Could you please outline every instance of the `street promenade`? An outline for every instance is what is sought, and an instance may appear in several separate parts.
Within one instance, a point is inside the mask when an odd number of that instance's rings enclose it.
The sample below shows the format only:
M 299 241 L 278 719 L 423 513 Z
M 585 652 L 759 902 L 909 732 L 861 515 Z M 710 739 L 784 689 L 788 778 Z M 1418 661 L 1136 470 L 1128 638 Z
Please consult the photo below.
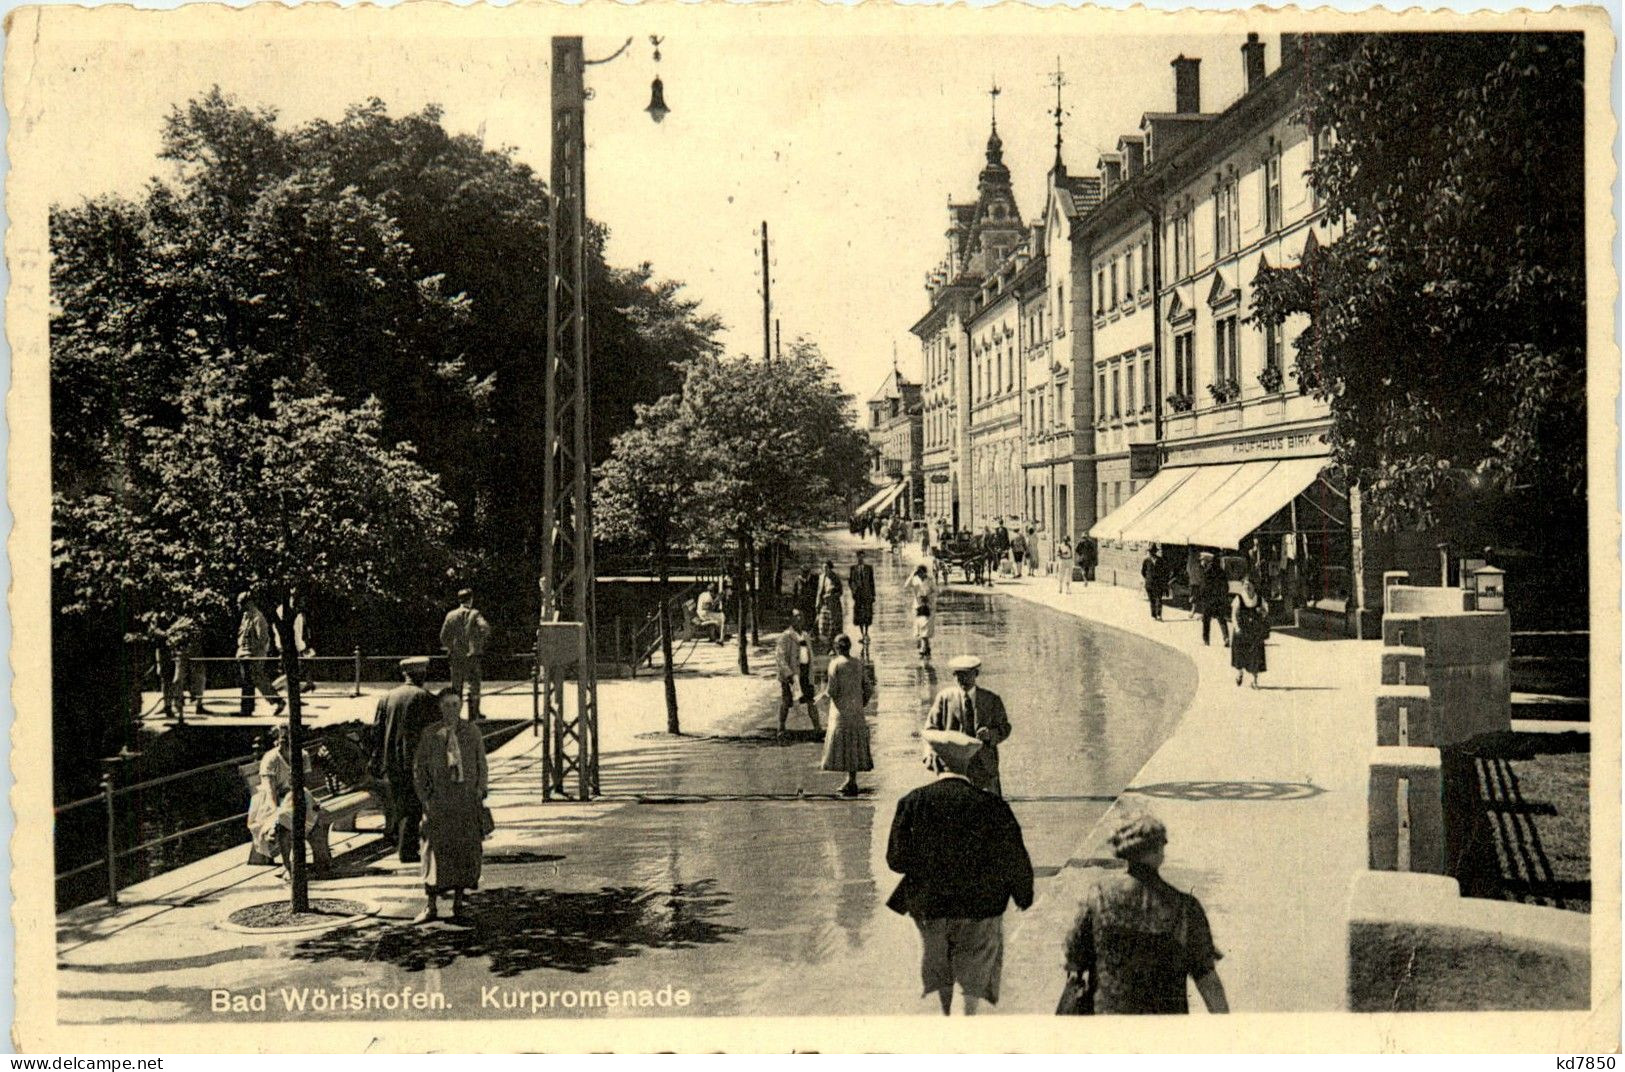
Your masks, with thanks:
M 1112 855 L 1106 838 L 1124 810 L 1150 809 L 1168 825 L 1170 840 L 1163 874 L 1172 884 L 1201 898 L 1223 959 L 1219 965 L 1233 1011 L 1340 1011 L 1344 1006 L 1345 897 L 1352 875 L 1366 866 L 1367 762 L 1374 740 L 1371 705 L 1378 677 L 1378 644 L 1276 630 L 1268 643 L 1268 666 L 1259 690 L 1238 686 L 1215 627 L 1211 648 L 1202 646 L 1200 622 L 1178 607 L 1164 607 L 1164 621 L 1153 621 L 1143 592 L 1096 583 L 1060 596 L 1053 576 L 998 580 L 994 590 L 1145 637 L 1187 655 L 1199 674 L 1195 699 L 1176 729 L 1096 827 L 1082 835 L 1068 866 L 1050 882 L 1029 912 L 1007 915 L 1006 993 L 1001 1012 L 1052 1012 L 1062 981 L 1063 944 L 1086 885 Z M 1193 1009 L 1201 1005 L 1192 987 Z
M 333 836 L 337 873 L 312 884 L 312 895 L 362 900 L 382 923 L 317 941 L 319 933 L 251 936 L 222 927 L 232 910 L 286 896 L 270 868 L 248 867 L 246 845 L 121 891 L 123 908 L 87 905 L 58 916 L 58 1017 L 65 1023 L 217 1021 L 204 1003 L 213 988 L 243 989 L 321 979 L 332 985 L 415 985 L 451 995 L 451 1020 L 486 1015 L 469 996 L 492 980 L 577 979 L 588 969 L 608 986 L 647 976 L 690 981 L 708 996 L 697 1012 L 848 1012 L 847 1003 L 875 1014 L 930 1011 L 917 992 L 914 929 L 880 907 L 896 878 L 883 870 L 884 832 L 895 797 L 926 778 L 905 735 L 889 738 L 918 708 L 909 689 L 876 724 L 887 769 L 875 772 L 873 800 L 841 801 L 816 766 L 816 742 L 763 747 L 777 697 L 768 654 L 753 652 L 751 677 L 737 675 L 735 649 L 703 643 L 678 651 L 684 738 L 667 737 L 659 675 L 600 683 L 604 797 L 589 803 L 540 803 L 539 742 L 527 729 L 492 753 L 492 805 L 498 829 L 485 846 L 491 888 L 476 903 L 486 919 L 474 933 L 402 926 L 422 903 L 416 865 L 399 865 L 374 832 Z M 1086 883 L 1111 856 L 1104 839 L 1119 808 L 1150 807 L 1171 830 L 1166 878 L 1202 898 L 1224 959 L 1219 966 L 1236 1012 L 1342 1009 L 1344 901 L 1350 878 L 1365 865 L 1365 765 L 1371 746 L 1377 644 L 1275 633 L 1263 689 L 1236 688 L 1225 647 L 1201 645 L 1199 624 L 1173 606 L 1152 623 L 1142 594 L 1098 584 L 1057 596 L 1053 577 L 998 581 L 993 598 L 1025 600 L 1155 641 L 1191 660 L 1199 678 L 1191 707 L 1139 773 L 1121 783 L 1124 798 L 1092 829 L 1038 828 L 1066 806 L 1025 803 L 1036 861 L 1046 863 L 1032 910 L 1009 913 L 1001 1014 L 1049 1014 L 1062 984 L 1062 945 Z M 1024 734 L 1040 733 L 1063 712 L 1013 709 L 1010 715 Z M 594 938 L 585 912 L 601 912 L 609 932 Z M 914 669 L 886 664 L 887 680 L 913 680 Z M 706 904 L 710 878 L 734 903 Z M 842 998 L 797 1004 L 810 987 Z M 621 905 L 622 888 L 654 891 Z M 496 717 L 522 717 L 519 697 Z M 1081 672 L 1060 658 L 1055 675 Z M 1019 632 L 998 641 L 1020 647 Z

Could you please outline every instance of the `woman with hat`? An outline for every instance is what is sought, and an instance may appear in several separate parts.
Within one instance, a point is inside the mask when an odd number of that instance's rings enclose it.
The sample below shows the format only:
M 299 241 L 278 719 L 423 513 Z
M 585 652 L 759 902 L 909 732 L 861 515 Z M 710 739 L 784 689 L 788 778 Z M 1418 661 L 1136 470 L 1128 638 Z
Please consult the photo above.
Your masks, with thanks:
M 428 903 L 413 922 L 426 922 L 438 918 L 438 895 L 452 892 L 454 920 L 462 915 L 464 891 L 478 888 L 481 871 L 488 769 L 482 736 L 474 723 L 461 718 L 462 701 L 455 689 L 445 687 L 438 695 L 441 722 L 423 731 L 414 756 L 413 782 L 423 810 L 422 833 L 422 874 Z
M 1221 955 L 1215 948 L 1206 914 L 1196 897 L 1173 888 L 1158 874 L 1165 857 L 1166 827 L 1150 814 L 1124 818 L 1109 840 L 1115 856 L 1127 862 L 1126 870 L 1103 873 L 1087 894 L 1066 943 L 1066 964 L 1069 982 L 1059 1013 L 1150 1014 L 1188 1013 L 1186 978 L 1193 979 L 1209 1013 L 1228 1012 L 1227 998 L 1215 966 Z
M 1236 686 L 1241 686 L 1244 672 L 1252 675 L 1251 688 L 1258 689 L 1258 675 L 1266 670 L 1265 642 L 1269 636 L 1268 605 L 1259 592 L 1251 574 L 1243 580 L 1241 593 L 1236 597 L 1234 609 L 1234 632 L 1231 647 L 1231 663 L 1236 672 Z
M 842 796 L 856 796 L 860 791 L 857 780 L 857 772 L 873 770 L 869 733 L 864 714 L 869 695 L 863 664 L 851 657 L 852 642 L 849 636 L 843 634 L 835 639 L 835 654 L 828 664 L 826 689 L 830 702 L 829 719 L 821 766 L 825 771 L 846 773 L 847 779 L 840 789 Z

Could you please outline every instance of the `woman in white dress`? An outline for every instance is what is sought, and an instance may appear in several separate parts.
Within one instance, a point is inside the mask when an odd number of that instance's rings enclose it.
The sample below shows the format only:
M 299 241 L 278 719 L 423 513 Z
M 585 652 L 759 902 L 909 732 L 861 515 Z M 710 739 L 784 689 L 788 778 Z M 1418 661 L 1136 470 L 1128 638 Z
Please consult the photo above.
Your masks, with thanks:
M 924 564 L 918 566 L 905 584 L 914 612 L 914 628 L 917 650 L 922 658 L 931 656 L 930 640 L 934 630 L 935 602 L 937 586 Z

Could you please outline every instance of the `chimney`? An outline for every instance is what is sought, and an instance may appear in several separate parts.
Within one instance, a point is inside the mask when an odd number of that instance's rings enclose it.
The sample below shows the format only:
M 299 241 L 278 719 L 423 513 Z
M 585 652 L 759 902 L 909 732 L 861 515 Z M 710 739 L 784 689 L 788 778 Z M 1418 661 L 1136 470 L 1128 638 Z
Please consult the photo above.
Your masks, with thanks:
M 1246 92 L 1253 92 L 1264 79 L 1266 71 L 1265 56 L 1265 46 L 1257 33 L 1249 33 L 1245 44 L 1241 47 L 1246 81 Z
M 1182 114 L 1194 114 L 1200 112 L 1199 58 L 1189 58 L 1181 55 L 1172 61 L 1175 74 L 1175 112 Z

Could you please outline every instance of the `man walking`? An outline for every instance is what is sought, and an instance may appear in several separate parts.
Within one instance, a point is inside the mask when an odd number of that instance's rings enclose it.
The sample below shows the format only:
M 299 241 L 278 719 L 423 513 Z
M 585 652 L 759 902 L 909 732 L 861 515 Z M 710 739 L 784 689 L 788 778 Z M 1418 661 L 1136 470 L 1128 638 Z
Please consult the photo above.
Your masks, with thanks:
M 1229 626 L 1230 598 L 1228 577 L 1222 565 L 1212 552 L 1203 551 L 1201 555 L 1202 571 L 1201 593 L 1202 637 L 1205 646 L 1210 644 L 1210 622 L 1217 620 L 1225 646 L 1229 646 L 1230 638 Z
M 250 593 L 244 592 L 237 597 L 237 604 L 241 614 L 237 639 L 236 656 L 241 696 L 240 716 L 252 716 L 255 706 L 255 690 L 273 703 L 272 718 L 280 713 L 286 703 L 273 685 L 267 672 L 266 662 L 271 642 L 271 629 L 267 619 Z
M 1167 569 L 1158 545 L 1153 543 L 1142 563 L 1141 570 L 1144 587 L 1149 602 L 1152 620 L 1162 621 L 1162 602 L 1168 581 Z
M 402 863 L 412 863 L 420 860 L 419 840 L 422 810 L 414 785 L 413 770 L 418 744 L 424 730 L 440 721 L 439 704 L 423 686 L 429 666 L 429 657 L 419 656 L 401 660 L 399 666 L 404 681 L 378 700 L 375 715 L 371 772 L 388 786 L 390 801 L 390 830 L 396 839 L 398 858 Z
M 473 590 L 465 587 L 458 592 L 459 606 L 447 613 L 440 635 L 440 641 L 447 653 L 450 666 L 450 685 L 462 698 L 465 688 L 470 721 L 483 718 L 480 712 L 480 693 L 482 681 L 481 657 L 491 627 L 473 605 Z
M 808 565 L 804 563 L 800 567 L 792 587 L 792 601 L 794 610 L 801 611 L 804 626 L 810 627 L 816 618 L 817 604 L 817 594 L 821 578 L 812 573 Z
M 790 624 L 778 637 L 775 646 L 775 665 L 781 693 L 777 733 L 780 738 L 784 736 L 789 710 L 795 705 L 794 692 L 799 685 L 800 703 L 804 704 L 815 732 L 821 732 L 814 702 L 811 680 L 812 645 L 806 630 L 805 619 L 799 609 L 792 612 Z
M 937 992 L 944 1015 L 950 1014 L 955 984 L 960 987 L 965 1015 L 974 1015 L 981 1000 L 997 1004 L 1002 967 L 1002 917 L 1011 899 L 1024 911 L 1033 902 L 1033 870 L 1017 820 L 1004 800 L 974 788 L 967 774 L 984 745 L 975 738 L 953 731 L 925 730 L 921 736 L 934 757 L 939 774 L 934 782 L 910 791 L 897 805 L 887 847 L 887 866 L 904 876 L 886 906 L 913 919 L 923 942 L 921 972 L 924 993 Z
M 1098 562 L 1098 549 L 1093 539 L 1086 535 L 1078 540 L 1076 548 L 1076 563 L 1082 574 L 1082 582 L 1086 588 L 1095 578 L 1095 572 Z
M 876 595 L 874 568 L 866 562 L 864 550 L 857 550 L 856 562 L 849 570 L 848 584 L 853 604 L 853 623 L 859 627 L 861 643 L 867 644 L 869 640 L 869 630 L 872 622 Z
M 976 686 L 982 661 L 974 655 L 960 655 L 951 660 L 949 665 L 956 683 L 943 688 L 934 700 L 928 720 L 928 728 L 934 730 L 950 730 L 976 738 L 981 745 L 965 774 L 975 787 L 1003 797 L 999 769 L 998 745 L 1010 736 L 1011 726 L 1001 696 Z

